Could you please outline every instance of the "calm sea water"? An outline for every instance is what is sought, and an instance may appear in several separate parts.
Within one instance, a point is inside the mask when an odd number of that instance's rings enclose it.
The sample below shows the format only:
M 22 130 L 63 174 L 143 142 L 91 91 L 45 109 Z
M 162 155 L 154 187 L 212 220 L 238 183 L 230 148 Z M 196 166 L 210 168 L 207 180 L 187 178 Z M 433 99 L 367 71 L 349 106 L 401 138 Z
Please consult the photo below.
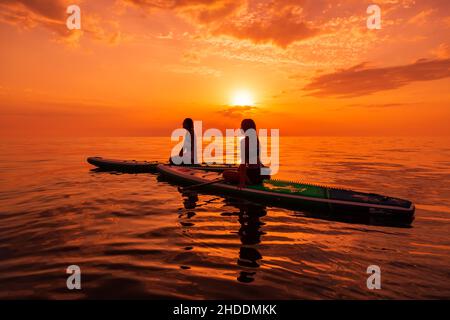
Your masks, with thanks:
M 96 298 L 277 299 L 311 299 L 450 298 L 450 140 L 441 138 L 281 138 L 281 168 L 278 177 L 344 186 L 363 191 L 370 191 L 408 199 L 416 203 L 416 219 L 411 228 L 400 228 L 354 224 L 309 218 L 303 212 L 267 207 L 241 200 L 201 194 L 187 199 L 171 184 L 160 180 L 153 174 L 115 174 L 94 172 L 85 161 L 86 156 L 99 155 L 113 158 L 151 160 L 166 160 L 172 146 L 167 138 L 106 138 L 1 140 L 0 148 L 0 299 L 33 298 L 58 299 Z M 81 268 L 82 290 L 69 291 L 66 287 L 66 268 L 73 263 Z M 368 265 L 379 265 L 381 270 L 382 289 L 373 291 L 366 288 L 367 270 Z

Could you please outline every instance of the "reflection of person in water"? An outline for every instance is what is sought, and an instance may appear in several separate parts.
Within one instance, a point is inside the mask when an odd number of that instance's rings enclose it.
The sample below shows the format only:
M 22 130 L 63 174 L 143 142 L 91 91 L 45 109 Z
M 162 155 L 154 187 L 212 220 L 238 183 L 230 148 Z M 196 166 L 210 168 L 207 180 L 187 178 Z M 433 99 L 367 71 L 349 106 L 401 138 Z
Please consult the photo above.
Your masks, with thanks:
M 227 205 L 237 208 L 240 211 L 232 215 L 238 215 L 238 220 L 240 224 L 240 228 L 238 232 L 242 245 L 239 252 L 239 257 L 237 261 L 237 265 L 244 268 L 237 278 L 238 281 L 248 283 L 252 282 L 256 273 L 256 269 L 259 268 L 259 261 L 263 258 L 255 246 L 261 242 L 261 236 L 265 233 L 261 230 L 261 226 L 265 224 L 259 220 L 260 218 L 266 215 L 266 207 L 261 205 L 249 202 L 241 199 L 225 198 L 225 201 Z M 189 191 L 182 193 L 183 197 L 183 202 L 185 209 L 192 210 L 198 207 L 198 197 L 196 192 Z M 196 214 L 192 211 L 188 211 L 186 215 L 187 219 Z
M 259 261 L 262 257 L 258 250 L 254 247 L 261 242 L 261 237 L 264 233 L 261 229 L 261 227 L 264 223 L 260 221 L 260 218 L 266 215 L 266 207 L 258 204 L 250 203 L 243 201 L 239 201 L 233 204 L 235 206 L 239 209 L 239 222 L 241 226 L 239 230 L 239 234 L 242 245 L 240 249 L 239 256 L 237 263 L 241 267 L 254 269 L 259 267 Z M 239 281 L 248 283 L 254 281 L 255 270 L 249 271 L 247 270 L 240 271 L 240 274 L 237 279 Z

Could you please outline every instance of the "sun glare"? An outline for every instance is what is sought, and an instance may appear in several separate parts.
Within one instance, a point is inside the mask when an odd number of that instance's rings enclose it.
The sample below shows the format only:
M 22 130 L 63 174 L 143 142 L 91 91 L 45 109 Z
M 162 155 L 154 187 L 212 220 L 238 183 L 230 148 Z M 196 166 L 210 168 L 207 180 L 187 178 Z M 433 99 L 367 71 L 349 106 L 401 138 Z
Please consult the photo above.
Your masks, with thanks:
M 232 98 L 231 103 L 232 106 L 254 106 L 254 100 L 252 94 L 249 92 L 244 90 L 240 90 L 240 91 L 235 92 Z

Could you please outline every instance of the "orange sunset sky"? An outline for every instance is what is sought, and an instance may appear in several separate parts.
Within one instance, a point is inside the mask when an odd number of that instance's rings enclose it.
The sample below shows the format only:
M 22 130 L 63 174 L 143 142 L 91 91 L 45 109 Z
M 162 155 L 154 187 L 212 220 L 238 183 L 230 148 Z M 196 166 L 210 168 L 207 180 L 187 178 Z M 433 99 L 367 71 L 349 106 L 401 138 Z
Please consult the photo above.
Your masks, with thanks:
M 0 5 L 0 136 L 48 135 L 77 136 L 129 136 L 166 135 L 179 126 L 185 115 L 204 122 L 203 127 L 233 128 L 238 126 L 242 117 L 253 117 L 261 128 L 279 128 L 282 135 L 450 135 L 450 0 L 278 0 L 274 1 L 252 0 L 97 0 L 93 1 L 37 0 L 1 0 Z M 369 4 L 379 4 L 382 16 L 382 30 L 367 30 L 367 10 Z M 81 9 L 81 30 L 68 30 L 66 26 L 68 4 L 78 4 Z

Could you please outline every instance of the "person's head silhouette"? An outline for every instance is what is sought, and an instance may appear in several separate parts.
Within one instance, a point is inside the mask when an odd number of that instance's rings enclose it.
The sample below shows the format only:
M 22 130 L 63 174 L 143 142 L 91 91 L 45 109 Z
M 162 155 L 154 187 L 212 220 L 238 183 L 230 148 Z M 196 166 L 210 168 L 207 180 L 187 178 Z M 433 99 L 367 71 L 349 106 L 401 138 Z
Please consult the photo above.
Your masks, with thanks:
M 186 118 L 185 120 L 184 118 L 183 124 L 183 128 L 189 131 L 193 131 L 194 127 L 194 124 L 192 119 L 190 118 Z

